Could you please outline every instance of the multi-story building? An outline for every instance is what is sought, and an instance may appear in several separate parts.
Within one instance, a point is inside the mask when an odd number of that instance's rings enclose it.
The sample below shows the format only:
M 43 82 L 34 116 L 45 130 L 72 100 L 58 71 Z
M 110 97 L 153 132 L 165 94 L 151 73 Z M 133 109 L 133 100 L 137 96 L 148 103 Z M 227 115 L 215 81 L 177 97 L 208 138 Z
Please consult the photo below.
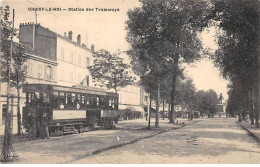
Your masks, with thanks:
M 39 24 L 36 25 L 32 23 L 26 23 L 24 24 L 20 24 L 20 33 L 19 42 L 30 46 L 36 51 L 40 53 L 42 57 L 50 59 L 57 62 L 57 79 L 56 77 L 57 84 L 67 86 L 79 85 L 80 83 L 84 84 L 88 86 L 94 86 L 91 81 L 90 73 L 87 67 L 93 64 L 93 59 L 92 55 L 94 51 L 94 45 L 91 46 L 91 49 L 87 48 L 86 45 L 82 44 L 80 35 L 77 36 L 77 42 L 73 42 L 73 32 L 71 31 L 68 32 L 68 37 L 65 32 L 63 36 L 52 31 L 44 27 Z

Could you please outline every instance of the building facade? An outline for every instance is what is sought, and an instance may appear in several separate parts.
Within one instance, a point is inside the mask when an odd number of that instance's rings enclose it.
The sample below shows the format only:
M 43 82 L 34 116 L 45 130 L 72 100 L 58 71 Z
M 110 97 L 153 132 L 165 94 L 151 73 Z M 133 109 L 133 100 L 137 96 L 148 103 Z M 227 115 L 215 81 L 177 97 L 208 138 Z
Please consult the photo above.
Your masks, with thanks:
M 67 36 L 65 32 L 63 36 L 52 31 L 44 27 L 39 24 L 36 25 L 32 23 L 25 23 L 19 25 L 20 33 L 19 42 L 30 46 L 36 51 L 40 53 L 42 57 L 50 59 L 57 62 L 57 70 L 56 80 L 58 85 L 70 86 L 79 85 L 94 86 L 91 76 L 88 69 L 89 66 L 93 65 L 93 59 L 92 55 L 94 52 L 94 46 L 92 45 L 90 50 L 87 46 L 81 43 L 81 37 L 79 34 L 77 37 L 77 42 L 73 41 L 73 32 L 69 31 Z

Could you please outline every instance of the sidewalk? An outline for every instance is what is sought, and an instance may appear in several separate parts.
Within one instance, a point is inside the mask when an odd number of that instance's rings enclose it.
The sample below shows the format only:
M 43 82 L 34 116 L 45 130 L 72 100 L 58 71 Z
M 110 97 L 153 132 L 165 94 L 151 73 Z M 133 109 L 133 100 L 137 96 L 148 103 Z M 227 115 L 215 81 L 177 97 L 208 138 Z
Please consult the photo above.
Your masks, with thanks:
M 183 122 L 186 124 L 179 125 L 169 124 L 167 119 L 164 120 L 160 119 L 160 123 L 158 128 L 154 128 L 154 119 L 151 119 L 151 130 L 146 130 L 147 125 L 147 121 L 144 119 L 133 120 L 121 121 L 116 125 L 116 129 L 108 130 L 100 130 L 71 135 L 67 135 L 56 137 L 52 137 L 48 140 L 44 140 L 40 139 L 31 141 L 23 140 L 16 140 L 13 145 L 15 150 L 19 155 L 19 160 L 10 163 L 23 164 L 27 163 L 31 164 L 36 163 L 52 164 L 59 163 L 70 163 L 75 160 L 83 158 L 87 156 L 93 155 L 103 151 L 118 147 L 135 142 L 142 139 L 151 137 L 158 134 L 177 128 L 199 121 L 199 119 L 195 119 L 192 121 L 182 120 L 178 120 L 179 123 Z
M 247 122 L 243 121 L 240 123 L 236 121 L 239 125 L 249 133 L 249 135 L 253 137 L 258 143 L 259 145 L 260 143 L 260 128 L 256 128 L 255 125 L 251 125 L 250 122 Z

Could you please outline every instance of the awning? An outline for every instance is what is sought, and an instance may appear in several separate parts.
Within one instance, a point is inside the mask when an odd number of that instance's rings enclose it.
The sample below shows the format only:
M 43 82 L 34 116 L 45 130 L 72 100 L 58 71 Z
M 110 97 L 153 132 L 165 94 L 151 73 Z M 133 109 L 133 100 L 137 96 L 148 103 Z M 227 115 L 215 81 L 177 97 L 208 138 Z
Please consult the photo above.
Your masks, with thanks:
M 127 108 L 127 106 L 125 105 L 121 105 L 119 104 L 118 108 L 119 110 L 123 110 Z
M 135 109 L 133 110 L 136 111 L 144 112 L 144 109 L 140 106 L 131 106 Z
M 144 111 L 144 110 L 141 106 L 129 105 L 119 105 L 119 110 L 129 109 L 133 111 L 145 112 Z

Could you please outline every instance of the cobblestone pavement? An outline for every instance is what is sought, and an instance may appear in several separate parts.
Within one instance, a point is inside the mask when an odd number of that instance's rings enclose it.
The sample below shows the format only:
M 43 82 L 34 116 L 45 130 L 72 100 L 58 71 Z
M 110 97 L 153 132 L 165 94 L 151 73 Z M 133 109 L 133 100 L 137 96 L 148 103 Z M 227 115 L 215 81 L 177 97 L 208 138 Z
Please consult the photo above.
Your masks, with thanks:
M 243 129 L 236 123 L 236 119 L 228 118 L 212 118 L 210 119 L 205 119 L 195 124 L 191 124 L 182 128 L 160 134 L 150 138 L 141 140 L 135 143 L 101 153 L 99 154 L 74 161 L 73 163 L 106 164 L 122 164 L 131 163 L 136 164 L 158 163 L 162 164 L 175 163 L 183 163 L 187 164 L 194 163 L 208 163 L 212 164 L 221 163 L 229 164 L 248 163 L 260 163 L 260 148 L 256 141 Z
M 154 118 L 151 123 L 153 129 L 149 130 L 146 130 L 147 125 L 147 121 L 143 119 L 137 120 L 120 121 L 116 129 L 108 130 L 100 130 L 83 133 L 79 134 L 59 136 L 60 137 L 53 137 L 43 140 L 41 139 L 30 141 L 24 137 L 23 140 L 14 140 L 14 147 L 15 151 L 19 154 L 19 160 L 12 162 L 17 164 L 38 163 L 70 163 L 82 156 L 84 157 L 85 155 L 92 154 L 92 152 L 105 150 L 109 147 L 124 144 L 130 141 L 136 140 L 140 138 L 145 138 L 148 136 L 159 133 L 168 129 L 176 128 L 180 128 L 182 126 L 178 125 L 168 124 L 168 119 L 160 120 L 160 128 L 154 128 Z M 199 120 L 190 121 L 184 120 L 179 120 L 179 123 L 184 122 L 187 124 L 192 123 Z

